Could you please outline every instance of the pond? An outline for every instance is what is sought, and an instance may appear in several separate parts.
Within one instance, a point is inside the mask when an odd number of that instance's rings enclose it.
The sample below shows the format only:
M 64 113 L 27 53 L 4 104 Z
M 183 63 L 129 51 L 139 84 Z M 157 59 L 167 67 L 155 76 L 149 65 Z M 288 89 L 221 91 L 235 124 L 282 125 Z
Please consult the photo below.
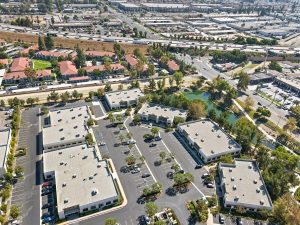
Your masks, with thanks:
M 184 95 L 190 100 L 197 100 L 197 99 L 201 100 L 205 103 L 207 107 L 206 110 L 207 112 L 213 109 L 216 111 L 217 116 L 219 116 L 225 109 L 222 108 L 218 106 L 212 101 L 209 98 L 210 94 L 206 92 L 184 92 Z M 230 113 L 228 120 L 229 123 L 233 124 L 239 119 L 239 115 L 233 114 L 235 113 Z M 272 141 L 269 141 L 265 139 L 261 143 L 271 149 L 275 149 L 276 147 L 276 143 L 272 143 Z
M 184 95 L 190 100 L 202 100 L 206 105 L 207 106 L 206 111 L 208 112 L 212 109 L 214 109 L 218 117 L 224 110 L 224 109 L 218 106 L 213 102 L 209 99 L 210 94 L 206 92 L 184 92 Z M 230 115 L 228 119 L 228 122 L 232 124 L 236 122 L 238 120 L 239 116 L 233 113 L 230 113 Z

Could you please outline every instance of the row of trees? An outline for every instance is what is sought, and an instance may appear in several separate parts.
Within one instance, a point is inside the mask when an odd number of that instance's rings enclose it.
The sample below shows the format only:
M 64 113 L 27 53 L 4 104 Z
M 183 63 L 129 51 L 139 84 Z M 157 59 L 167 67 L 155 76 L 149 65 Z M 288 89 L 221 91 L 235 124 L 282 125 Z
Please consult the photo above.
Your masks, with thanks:
M 245 37 L 247 38 L 241 36 L 237 37 L 234 41 L 234 44 L 244 45 L 248 44 L 246 45 L 277 45 L 278 43 L 279 42 L 275 39 L 264 39 L 258 40 L 257 38 L 253 37 Z

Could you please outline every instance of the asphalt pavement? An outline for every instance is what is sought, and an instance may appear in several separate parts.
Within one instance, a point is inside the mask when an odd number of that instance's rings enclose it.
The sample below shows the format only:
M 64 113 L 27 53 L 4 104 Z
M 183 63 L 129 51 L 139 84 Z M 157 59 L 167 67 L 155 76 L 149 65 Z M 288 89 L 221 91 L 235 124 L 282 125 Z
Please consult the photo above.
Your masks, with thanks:
M 39 122 L 39 107 L 34 107 L 23 111 L 21 117 L 21 124 L 20 128 L 19 135 L 18 147 L 23 147 L 27 148 L 27 154 L 21 157 L 17 157 L 16 161 L 16 165 L 21 165 L 24 169 L 24 180 L 19 179 L 17 183 L 13 187 L 12 204 L 20 207 L 21 215 L 19 219 L 22 223 L 22 225 L 27 225 L 40 224 L 40 185 L 42 181 L 42 172 L 40 154 L 40 138 L 39 131 L 40 133 Z

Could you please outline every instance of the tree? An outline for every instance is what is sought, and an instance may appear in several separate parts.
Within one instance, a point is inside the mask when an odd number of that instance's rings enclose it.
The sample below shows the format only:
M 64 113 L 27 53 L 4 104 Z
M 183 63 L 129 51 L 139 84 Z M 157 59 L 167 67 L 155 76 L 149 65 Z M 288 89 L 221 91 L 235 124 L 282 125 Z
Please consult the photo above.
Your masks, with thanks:
M 113 114 L 111 112 L 108 114 L 108 118 L 112 124 L 113 123 L 115 122 L 115 118 Z
M 42 105 L 41 111 L 42 115 L 45 115 L 49 113 L 49 109 L 47 107 L 43 106 Z
M 270 70 L 274 70 L 280 72 L 282 72 L 282 67 L 275 61 L 271 61 L 271 62 L 268 67 L 269 67 Z
M 274 202 L 272 214 L 271 221 L 273 224 L 282 225 L 287 225 L 300 224 L 300 208 L 298 204 L 295 201 L 290 194 L 285 194 L 276 201 Z
M 50 34 L 47 34 L 44 38 L 44 42 L 47 50 L 51 50 L 54 46 L 54 43 L 52 38 Z
M 31 106 L 35 103 L 35 99 L 30 97 L 26 99 L 26 103 Z
M 54 91 L 53 91 L 48 95 L 47 100 L 47 101 L 51 101 L 51 100 L 55 102 L 57 102 L 59 98 L 59 94 Z
M 136 124 L 138 124 L 141 120 L 141 116 L 139 114 L 135 114 L 133 119 L 133 123 Z
M 36 77 L 36 72 L 33 68 L 27 67 L 24 72 L 26 76 L 30 81 L 31 83 Z
M 77 59 L 75 63 L 78 69 L 79 68 L 80 68 L 84 66 L 86 62 L 86 58 L 84 53 L 82 49 L 77 46 L 76 51 L 77 55 Z M 77 65 L 76 63 L 77 61 Z
M 145 210 L 147 214 L 149 217 L 153 217 L 158 211 L 158 207 L 153 203 L 155 202 L 149 202 L 145 204 Z
M 17 219 L 20 214 L 20 210 L 18 206 L 14 205 L 12 205 L 10 209 L 10 215 L 13 219 Z
M 285 131 L 288 131 L 293 132 L 297 127 L 297 121 L 294 117 L 290 117 L 290 119 L 289 117 L 286 123 L 283 127 L 284 132 Z
M 159 153 L 160 158 L 161 156 L 162 161 L 164 161 L 164 159 L 165 159 L 167 155 L 166 152 L 163 151 Z
M 105 94 L 105 92 L 103 88 L 99 88 L 97 91 L 97 94 L 98 98 L 103 97 Z
M 109 218 L 105 219 L 104 223 L 105 221 L 105 225 L 117 225 L 118 223 L 116 219 L 114 218 Z
M 46 48 L 44 40 L 40 35 L 38 38 L 38 47 L 40 51 L 45 50 L 46 50 Z
M 254 100 L 249 96 L 247 96 L 244 102 L 245 104 L 245 110 L 247 111 L 251 111 L 249 110 L 253 107 L 254 103 Z
M 151 79 L 149 82 L 149 89 L 152 93 L 153 92 L 156 90 L 156 84 L 154 79 Z
M 205 110 L 206 108 L 205 102 L 204 104 L 201 100 L 195 100 L 191 102 L 188 109 L 188 114 L 189 118 L 195 120 L 200 119 L 200 118 L 205 116 L 206 112 Z
M 65 103 L 68 102 L 71 96 L 69 92 L 67 91 L 63 93 L 60 95 L 60 97 L 61 101 Z
M 152 127 L 151 130 L 151 132 L 153 136 L 157 136 L 159 133 L 159 128 L 157 127 Z
M 183 75 L 182 72 L 175 72 L 173 76 L 175 81 L 178 88 L 180 88 L 180 85 L 183 79 Z
M 194 178 L 192 174 L 188 173 L 180 174 L 182 173 L 175 173 L 173 177 L 174 181 L 174 185 L 176 186 L 180 186 L 190 184 L 188 183 L 193 182 Z
M 153 225 L 166 225 L 166 223 L 164 221 L 160 219 L 161 220 L 155 221 Z
M 220 162 L 232 164 L 233 162 L 233 160 L 232 155 L 228 154 L 224 155 L 220 157 Z
M 0 107 L 5 107 L 6 105 L 4 100 L 2 98 L 0 101 Z
M 135 164 L 136 160 L 136 158 L 132 155 L 127 157 L 126 156 L 125 160 L 128 165 L 132 165 Z
M 111 85 L 108 83 L 105 85 L 104 91 L 107 92 L 112 91 Z
M 265 117 L 270 117 L 271 115 L 270 109 L 269 111 L 267 108 L 268 107 L 258 107 L 256 111 L 255 116 L 259 117 L 261 119 L 265 119 Z
M 237 89 L 240 90 L 246 91 L 250 81 L 250 78 L 248 74 L 244 72 L 240 72 L 239 77 L 239 79 L 237 85 Z

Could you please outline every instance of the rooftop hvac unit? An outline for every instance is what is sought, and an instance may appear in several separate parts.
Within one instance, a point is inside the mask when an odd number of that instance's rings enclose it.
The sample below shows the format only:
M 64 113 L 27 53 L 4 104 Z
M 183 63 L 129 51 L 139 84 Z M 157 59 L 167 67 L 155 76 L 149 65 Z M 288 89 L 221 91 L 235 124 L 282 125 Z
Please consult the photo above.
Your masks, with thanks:
M 234 200 L 237 201 L 239 200 L 239 196 L 235 196 Z
M 64 182 L 62 185 L 62 187 L 66 187 L 66 183 Z
M 263 205 L 264 205 L 264 200 L 260 200 L 260 204 Z
M 249 165 L 248 168 L 251 169 L 252 169 L 252 165 Z
M 219 134 L 216 136 L 219 138 L 222 136 Z
M 237 188 L 237 186 L 235 185 L 233 185 L 233 190 L 236 190 Z
M 253 182 L 255 183 L 253 184 L 257 184 L 257 180 L 255 178 Z
M 70 201 L 67 199 L 68 198 L 64 199 L 64 203 L 68 203 Z
M 66 137 L 61 137 L 60 141 L 61 140 L 64 140 L 65 138 Z
M 76 178 L 76 176 L 78 175 L 74 174 L 73 173 L 72 178 Z
M 74 125 L 74 129 L 77 129 L 78 128 L 77 124 L 75 127 Z
M 257 193 L 260 193 L 260 189 L 258 187 L 256 190 Z
M 231 177 L 231 181 L 234 181 L 236 179 L 233 177 Z
M 58 151 L 60 152 L 57 154 L 61 155 L 62 153 L 62 151 Z
M 232 170 L 233 169 L 229 168 L 229 172 L 232 172 Z
M 71 108 L 70 111 L 73 111 L 75 109 Z
M 63 128 L 60 128 L 59 130 L 60 132 L 63 131 Z
M 82 116 L 82 114 L 78 114 L 78 117 Z

